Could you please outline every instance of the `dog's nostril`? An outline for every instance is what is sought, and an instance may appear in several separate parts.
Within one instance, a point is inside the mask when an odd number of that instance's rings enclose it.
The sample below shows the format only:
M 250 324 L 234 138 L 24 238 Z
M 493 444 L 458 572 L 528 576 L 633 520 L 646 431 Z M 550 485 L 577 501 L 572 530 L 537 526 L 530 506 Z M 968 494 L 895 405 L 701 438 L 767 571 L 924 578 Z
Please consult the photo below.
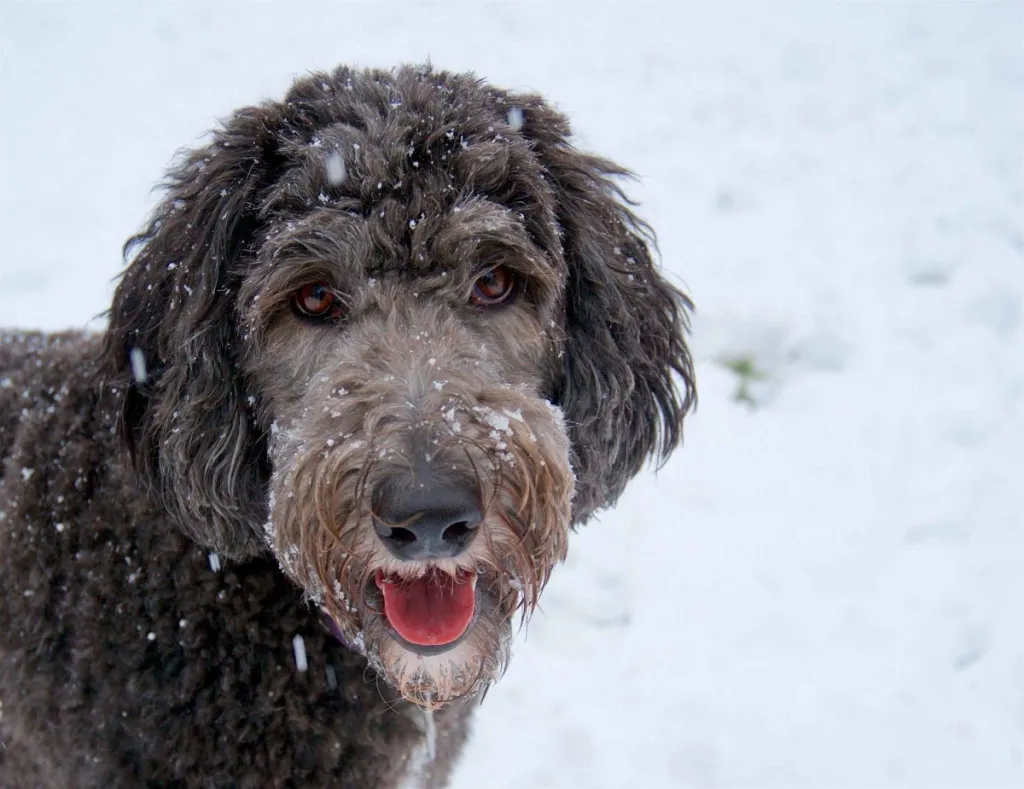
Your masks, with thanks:
M 416 541 L 416 535 L 412 530 L 402 527 L 391 527 L 391 531 L 388 538 L 398 545 L 402 546 L 407 545 Z
M 460 521 L 447 527 L 442 534 L 442 541 L 450 543 L 460 543 L 466 540 L 470 535 L 475 527 L 475 525 L 471 526 L 467 521 Z

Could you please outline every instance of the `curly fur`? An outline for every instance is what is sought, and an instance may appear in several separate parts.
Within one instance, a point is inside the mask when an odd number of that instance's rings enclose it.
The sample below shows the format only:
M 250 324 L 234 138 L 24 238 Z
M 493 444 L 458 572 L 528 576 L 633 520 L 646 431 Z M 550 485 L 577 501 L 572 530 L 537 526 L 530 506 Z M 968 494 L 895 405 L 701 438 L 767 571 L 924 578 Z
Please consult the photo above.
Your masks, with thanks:
M 651 259 L 652 232 L 635 216 L 618 183 L 625 170 L 573 147 L 567 120 L 535 95 L 509 93 L 468 76 L 408 67 L 387 72 L 341 69 L 298 81 L 284 100 L 238 110 L 170 172 L 164 199 L 146 228 L 125 246 L 131 260 L 117 288 L 104 336 L 7 334 L 0 348 L 0 786 L 390 787 L 402 780 L 425 745 L 420 708 L 435 708 L 439 750 L 422 775 L 426 786 L 443 786 L 463 744 L 476 698 L 504 669 L 514 615 L 529 616 L 553 568 L 564 558 L 569 530 L 611 504 L 646 461 L 664 459 L 676 446 L 695 393 L 685 335 L 691 302 L 660 275 Z M 374 536 L 375 505 L 394 483 L 427 467 L 448 484 L 473 484 L 485 506 L 483 534 L 462 557 L 430 566 L 394 560 Z M 445 654 L 420 660 L 395 642 L 371 597 L 377 570 L 409 577 L 435 571 L 479 573 L 480 606 L 468 637 Z M 344 316 L 329 325 L 310 325 L 288 311 L 289 295 L 309 281 L 328 281 L 344 301 Z M 464 297 L 479 271 L 501 264 L 523 283 L 514 304 L 487 313 L 468 307 Z M 300 635 L 310 666 L 298 672 L 292 652 Z

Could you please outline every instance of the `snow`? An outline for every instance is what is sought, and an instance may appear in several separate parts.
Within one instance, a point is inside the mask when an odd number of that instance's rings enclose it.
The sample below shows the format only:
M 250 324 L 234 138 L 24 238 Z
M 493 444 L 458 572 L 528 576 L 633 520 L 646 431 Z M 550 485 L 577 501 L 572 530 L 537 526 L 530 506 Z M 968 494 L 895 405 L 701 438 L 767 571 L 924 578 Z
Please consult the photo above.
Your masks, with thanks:
M 492 438 L 497 438 L 500 434 L 511 435 L 512 431 L 510 425 L 511 423 L 509 413 L 512 412 L 499 413 L 489 407 L 483 406 L 474 406 L 472 410 L 476 413 L 480 415 L 483 420 L 493 428 L 491 435 Z
M 25 327 L 101 326 L 124 242 L 159 196 L 150 192 L 172 155 L 236 106 L 283 94 L 292 77 L 339 60 L 379 66 L 410 60 L 475 71 L 498 84 L 544 93 L 571 115 L 582 144 L 638 171 L 640 212 L 658 230 L 665 267 L 695 296 L 700 409 L 688 424 L 686 445 L 658 474 L 636 479 L 616 508 L 575 535 L 566 566 L 557 571 L 503 678 L 488 694 L 453 786 L 649 789 L 720 785 L 768 787 L 1024 787 L 1024 485 L 1020 484 L 1024 423 L 1024 48 L 1020 4 L 784 4 L 765 14 L 738 13 L 734 7 L 661 2 L 631 8 L 597 4 L 290 4 L 237 7 L 232 4 L 4 4 L 0 29 L 0 324 Z
M 299 672 L 306 672 L 308 669 L 308 662 L 304 639 L 300 634 L 293 637 L 293 648 L 296 667 Z
M 433 709 L 424 709 L 423 712 L 425 731 L 425 752 L 428 762 L 432 762 L 436 757 L 437 732 Z
M 325 167 L 326 175 L 328 182 L 331 186 L 338 186 L 344 182 L 346 174 L 345 164 L 341 154 L 337 151 L 333 151 L 326 157 Z M 323 201 L 327 202 L 329 198 Z M 326 197 L 322 195 L 321 198 Z
M 145 358 L 142 350 L 138 348 L 133 348 L 129 351 L 130 363 L 133 377 L 136 382 L 141 385 L 146 383 L 148 375 Z
M 524 123 L 524 114 L 522 108 L 516 107 L 509 108 L 507 115 L 507 122 L 510 128 L 514 131 L 519 131 L 522 127 Z
M 422 730 L 424 735 L 424 744 L 410 757 L 404 778 L 399 785 L 400 789 L 420 789 L 425 786 L 429 776 L 428 772 L 436 756 L 437 740 L 437 732 L 433 709 L 429 708 L 422 708 L 408 711 L 410 715 L 421 719 L 415 721 Z

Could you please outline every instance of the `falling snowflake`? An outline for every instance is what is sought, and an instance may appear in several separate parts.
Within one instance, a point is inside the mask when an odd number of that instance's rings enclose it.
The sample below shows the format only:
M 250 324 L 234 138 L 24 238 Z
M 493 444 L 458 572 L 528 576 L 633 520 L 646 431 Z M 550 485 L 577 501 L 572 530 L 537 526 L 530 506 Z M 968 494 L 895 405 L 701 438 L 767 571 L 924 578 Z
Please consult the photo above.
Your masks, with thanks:
M 303 637 L 297 634 L 293 639 L 293 647 L 296 665 L 297 669 L 301 672 L 306 672 L 308 668 L 308 661 Z
M 142 350 L 134 346 L 129 352 L 131 368 L 133 377 L 136 383 L 140 385 L 145 384 L 148 376 L 145 358 Z
M 331 186 L 338 186 L 345 180 L 346 174 L 345 164 L 341 154 L 337 151 L 333 151 L 328 156 L 326 160 L 326 175 L 328 182 Z

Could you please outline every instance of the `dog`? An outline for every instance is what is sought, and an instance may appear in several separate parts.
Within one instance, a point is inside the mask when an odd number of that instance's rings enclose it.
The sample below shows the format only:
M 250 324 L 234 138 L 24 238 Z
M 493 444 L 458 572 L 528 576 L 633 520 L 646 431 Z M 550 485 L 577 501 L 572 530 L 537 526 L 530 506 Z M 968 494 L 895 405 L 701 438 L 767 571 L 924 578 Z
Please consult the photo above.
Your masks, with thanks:
M 568 120 L 538 96 L 494 88 L 474 76 L 418 67 L 366 71 L 343 67 L 299 79 L 284 99 L 237 110 L 199 148 L 183 153 L 165 181 L 166 195 L 146 227 L 126 244 L 126 260 L 102 335 L 7 332 L 0 339 L 0 778 L 3 789 L 47 787 L 395 787 L 405 780 L 436 788 L 446 785 L 479 701 L 507 664 L 514 628 L 532 613 L 552 570 L 565 558 L 569 533 L 615 500 L 647 461 L 660 462 L 681 442 L 683 420 L 696 399 L 688 340 L 691 300 L 651 262 L 654 237 L 620 188 L 625 169 L 574 147 Z

